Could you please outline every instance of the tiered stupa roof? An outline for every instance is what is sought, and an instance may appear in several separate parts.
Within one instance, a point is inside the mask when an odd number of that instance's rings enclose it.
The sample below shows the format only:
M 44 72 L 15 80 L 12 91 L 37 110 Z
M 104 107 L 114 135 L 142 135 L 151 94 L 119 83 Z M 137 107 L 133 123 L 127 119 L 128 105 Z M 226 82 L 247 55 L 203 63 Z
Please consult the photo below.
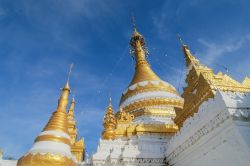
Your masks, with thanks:
M 187 72 L 186 82 L 187 86 L 183 90 L 182 96 L 185 100 L 183 109 L 176 109 L 176 116 L 174 122 L 180 127 L 182 127 L 184 121 L 195 114 L 198 110 L 199 106 L 205 101 L 209 99 L 214 97 L 218 90 L 222 91 L 237 92 L 250 92 L 250 80 L 247 76 L 242 83 L 238 82 L 228 75 L 221 72 L 215 74 L 213 70 L 200 62 L 191 52 L 187 45 L 182 42 L 182 47 L 186 62 Z
M 50 166 L 54 165 L 61 166 L 75 166 L 76 160 L 75 156 L 71 152 L 71 139 L 68 131 L 67 114 L 66 109 L 68 102 L 68 98 L 70 91 L 69 82 L 69 78 L 61 92 L 61 95 L 58 101 L 58 105 L 56 111 L 52 115 L 49 121 L 46 125 L 41 133 L 37 137 L 31 149 L 23 156 L 18 160 L 17 166 Z
M 127 89 L 123 93 L 120 102 L 120 106 L 124 111 L 131 112 L 142 109 L 146 107 L 154 107 L 155 105 L 160 106 L 160 105 L 165 106 L 182 107 L 183 101 L 174 86 L 160 79 L 151 68 L 147 60 L 147 50 L 145 46 L 145 42 L 144 38 L 137 30 L 134 25 L 134 32 L 130 42 L 133 56 L 135 60 L 135 72 L 132 80 Z M 134 114 L 135 116 L 139 116 L 135 113 Z
M 109 104 L 106 110 L 106 111 L 103 122 L 104 130 L 102 134 L 102 138 L 107 140 L 112 139 L 116 138 L 115 137 L 115 132 L 116 120 L 113 109 L 111 97 L 109 103 Z
M 75 156 L 77 160 L 79 163 L 83 161 L 84 157 L 85 148 L 84 139 L 82 138 L 78 139 L 78 133 L 75 119 L 74 115 L 75 105 L 75 100 L 73 96 L 71 103 L 67 116 L 68 122 L 68 128 L 69 134 L 71 138 L 71 151 Z

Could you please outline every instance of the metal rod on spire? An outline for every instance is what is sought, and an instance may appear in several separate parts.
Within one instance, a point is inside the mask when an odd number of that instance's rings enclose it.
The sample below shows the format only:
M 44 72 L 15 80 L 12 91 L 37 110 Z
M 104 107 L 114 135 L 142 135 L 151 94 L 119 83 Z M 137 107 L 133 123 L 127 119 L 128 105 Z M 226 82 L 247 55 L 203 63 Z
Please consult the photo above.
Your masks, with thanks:
M 75 89 L 72 89 L 72 98 L 74 101 L 75 95 Z
M 111 106 L 112 105 L 112 101 L 111 92 L 109 92 L 109 105 Z
M 182 39 L 180 34 L 177 34 L 177 36 L 182 45 L 185 45 Z
M 135 19 L 133 13 L 131 13 L 132 25 L 135 32 L 136 29 Z
M 67 82 L 69 82 L 69 80 L 73 66 L 73 63 L 71 63 L 70 66 L 70 68 L 67 79 Z

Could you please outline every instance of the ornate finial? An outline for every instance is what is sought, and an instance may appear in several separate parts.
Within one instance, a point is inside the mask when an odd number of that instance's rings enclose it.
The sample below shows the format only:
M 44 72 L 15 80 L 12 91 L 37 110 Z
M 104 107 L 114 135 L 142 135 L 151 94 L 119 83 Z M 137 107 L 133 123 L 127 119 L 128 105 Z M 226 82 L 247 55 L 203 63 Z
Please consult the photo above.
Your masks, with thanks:
M 146 57 L 148 52 L 146 46 L 145 48 L 145 44 L 144 37 L 137 31 L 135 23 L 134 17 L 132 14 L 131 19 L 132 17 L 132 22 L 134 31 L 132 36 L 130 42 L 131 47 L 130 52 L 134 59 L 136 60 L 137 53 L 141 51 L 139 50 L 143 50 L 142 56 L 145 58 L 145 55 Z
M 131 13 L 132 24 L 134 31 L 136 31 L 136 27 L 134 15 L 132 14 Z
M 67 81 L 69 82 L 70 75 L 73 67 L 73 63 L 70 64 L 70 69 L 68 75 Z
M 184 45 L 185 45 L 182 39 L 180 34 L 177 34 L 178 39 L 179 39 L 181 44 Z
M 75 102 L 75 89 L 73 89 L 72 92 L 72 102 Z
M 114 131 L 116 123 L 116 119 L 114 114 L 112 105 L 111 104 L 111 98 L 110 96 L 109 106 L 107 107 L 103 122 L 104 130 L 102 134 L 102 138 L 105 139 L 113 139 L 115 136 L 115 131 Z
M 110 95 L 109 102 L 110 107 L 112 104 L 112 99 Z
M 69 81 L 71 73 L 73 67 L 73 63 L 71 63 L 70 66 L 70 70 L 69 70 L 66 84 L 64 88 L 68 88 L 69 90 Z
M 131 81 L 130 85 L 132 85 L 140 81 L 151 80 L 160 80 L 160 79 L 152 70 L 148 62 L 148 53 L 149 55 L 148 49 L 146 46 L 144 37 L 135 29 L 135 30 L 130 40 L 130 45 L 131 45 L 130 49 L 130 53 L 135 62 L 135 70 L 136 68 L 135 74 L 132 81 Z M 135 28 L 135 25 L 133 16 L 132 15 L 132 19 L 134 27 Z
M 68 103 L 68 99 L 70 91 L 69 80 L 70 76 L 73 66 L 73 64 L 71 64 L 70 67 L 70 69 L 68 74 L 67 81 L 64 87 L 61 92 L 61 95 L 58 101 L 58 110 L 62 110 L 66 109 Z

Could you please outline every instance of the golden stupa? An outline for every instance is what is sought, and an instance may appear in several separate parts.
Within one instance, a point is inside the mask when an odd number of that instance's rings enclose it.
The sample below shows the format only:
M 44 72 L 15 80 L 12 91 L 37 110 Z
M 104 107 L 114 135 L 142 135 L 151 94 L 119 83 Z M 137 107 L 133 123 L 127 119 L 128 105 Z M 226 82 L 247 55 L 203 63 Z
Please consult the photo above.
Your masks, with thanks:
M 154 72 L 151 68 L 146 58 L 147 54 L 147 49 L 146 49 L 144 37 L 140 34 L 134 26 L 134 32 L 130 42 L 132 51 L 135 61 L 135 72 L 132 80 L 127 89 L 123 93 L 120 102 L 120 107 L 125 111 L 131 112 L 131 111 L 145 107 L 145 105 L 149 106 L 160 105 L 166 105 L 164 104 L 171 105 L 177 107 L 182 107 L 183 101 L 184 100 L 180 99 L 177 91 L 174 86 L 160 79 Z M 169 98 L 152 99 L 140 101 L 130 104 L 127 99 L 138 94 L 145 94 L 145 96 L 149 96 L 150 92 L 161 92 L 168 93 L 172 97 L 170 101 Z M 138 114 L 132 113 L 136 116 Z
M 74 115 L 75 105 L 75 100 L 73 96 L 71 103 L 68 113 L 67 117 L 68 121 L 68 128 L 69 134 L 71 138 L 71 151 L 75 156 L 77 160 L 79 163 L 83 161 L 84 157 L 84 153 L 85 149 L 84 139 L 82 138 L 78 139 L 78 134 L 77 130 L 76 123 Z
M 131 82 L 128 87 L 123 93 L 121 97 L 119 107 L 119 111 L 115 114 L 117 125 L 116 123 L 115 131 L 116 137 L 121 137 L 133 135 L 150 134 L 171 135 L 178 131 L 178 126 L 171 120 L 176 116 L 174 108 L 182 108 L 183 104 L 183 100 L 179 95 L 176 89 L 170 84 L 162 80 L 151 68 L 147 60 L 148 53 L 145 42 L 144 38 L 137 30 L 137 29 L 134 23 L 133 30 L 133 34 L 130 41 L 131 49 L 131 53 L 135 62 L 135 72 Z M 159 120 L 152 120 L 157 119 Z
M 71 139 L 68 130 L 67 114 L 66 109 L 68 102 L 68 97 L 70 92 L 69 81 L 69 76 L 66 83 L 66 84 L 62 90 L 61 95 L 59 99 L 57 108 L 46 125 L 41 133 L 37 136 L 31 149 L 23 156 L 18 160 L 17 166 L 75 166 L 77 162 L 75 156 L 71 152 Z
M 214 98 L 215 95 L 218 90 L 222 91 L 237 92 L 250 92 L 250 79 L 247 77 L 245 77 L 244 81 L 241 83 L 235 80 L 227 74 L 223 74 L 220 70 L 216 75 L 213 70 L 200 62 L 191 52 L 187 45 L 183 43 L 180 37 L 186 62 L 187 71 L 187 75 L 186 82 L 187 86 L 183 90 L 182 96 L 185 102 L 183 108 L 176 108 L 176 116 L 174 120 L 179 127 L 180 128 L 183 124 L 185 120 L 192 116 L 198 111 L 199 107 L 202 103 L 210 98 Z
M 102 133 L 102 139 L 111 140 L 109 139 L 114 139 L 115 137 L 115 132 L 116 120 L 113 109 L 111 97 L 109 103 L 109 104 L 106 110 L 106 111 L 103 122 L 104 130 Z

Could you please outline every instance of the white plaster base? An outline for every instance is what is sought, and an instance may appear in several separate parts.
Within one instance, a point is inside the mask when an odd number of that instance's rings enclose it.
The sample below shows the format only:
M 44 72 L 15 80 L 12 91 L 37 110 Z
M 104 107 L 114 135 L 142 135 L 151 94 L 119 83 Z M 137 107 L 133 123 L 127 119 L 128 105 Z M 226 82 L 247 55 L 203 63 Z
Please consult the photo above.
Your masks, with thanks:
M 197 114 L 190 118 L 185 122 L 183 127 L 170 142 L 167 148 L 168 149 L 166 153 L 168 165 L 171 166 L 240 166 L 248 166 L 250 162 L 250 94 L 235 93 L 227 92 L 217 92 L 215 99 L 210 99 L 209 101 L 202 104 Z
M 115 165 L 116 166 L 144 166 L 149 165 L 156 166 L 160 166 L 164 165 L 164 154 L 166 150 L 166 145 L 170 138 L 171 137 L 152 135 L 145 135 L 141 136 L 133 136 L 129 138 L 122 138 L 114 140 L 100 140 L 99 145 L 97 151 L 93 156 L 93 165 L 96 166 L 102 165 L 109 166 Z

